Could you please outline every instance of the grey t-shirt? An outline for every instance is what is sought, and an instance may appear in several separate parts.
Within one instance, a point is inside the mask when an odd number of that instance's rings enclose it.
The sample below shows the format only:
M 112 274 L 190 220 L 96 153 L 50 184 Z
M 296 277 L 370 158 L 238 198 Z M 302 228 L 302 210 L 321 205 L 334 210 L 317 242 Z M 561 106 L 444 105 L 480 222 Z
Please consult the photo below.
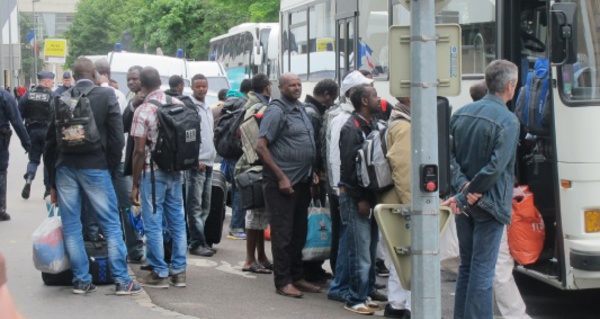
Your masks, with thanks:
M 259 138 L 264 137 L 268 142 L 270 152 L 275 162 L 289 179 L 292 185 L 294 185 L 302 181 L 310 180 L 312 173 L 312 168 L 315 158 L 316 150 L 313 127 L 302 103 L 299 100 L 296 107 L 282 97 L 271 102 L 265 112 L 260 125 Z M 265 177 L 275 178 L 274 173 L 265 166 L 264 173 Z

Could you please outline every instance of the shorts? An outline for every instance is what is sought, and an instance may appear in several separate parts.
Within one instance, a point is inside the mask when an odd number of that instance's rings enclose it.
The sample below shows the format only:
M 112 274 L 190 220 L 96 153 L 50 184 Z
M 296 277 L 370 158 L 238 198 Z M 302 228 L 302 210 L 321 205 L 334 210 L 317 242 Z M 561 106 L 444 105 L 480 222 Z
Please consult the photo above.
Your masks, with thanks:
M 248 210 L 245 219 L 245 228 L 253 230 L 264 230 L 268 228 L 269 222 L 269 214 L 266 209 L 262 208 L 264 209 Z

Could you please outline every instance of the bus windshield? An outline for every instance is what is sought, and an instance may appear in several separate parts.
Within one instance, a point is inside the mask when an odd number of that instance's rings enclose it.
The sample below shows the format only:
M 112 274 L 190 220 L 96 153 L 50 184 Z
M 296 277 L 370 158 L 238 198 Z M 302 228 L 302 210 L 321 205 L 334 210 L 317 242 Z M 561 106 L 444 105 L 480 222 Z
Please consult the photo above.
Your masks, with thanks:
M 598 101 L 600 98 L 600 75 L 598 71 L 600 66 L 600 16 L 596 13 L 600 12 L 600 1 L 594 0 L 571 0 L 563 2 L 572 2 L 577 4 L 577 41 L 576 45 L 577 51 L 577 61 L 572 64 L 568 64 L 561 68 L 559 83 L 561 91 L 561 96 L 567 105 L 580 105 L 584 102 L 589 101 Z

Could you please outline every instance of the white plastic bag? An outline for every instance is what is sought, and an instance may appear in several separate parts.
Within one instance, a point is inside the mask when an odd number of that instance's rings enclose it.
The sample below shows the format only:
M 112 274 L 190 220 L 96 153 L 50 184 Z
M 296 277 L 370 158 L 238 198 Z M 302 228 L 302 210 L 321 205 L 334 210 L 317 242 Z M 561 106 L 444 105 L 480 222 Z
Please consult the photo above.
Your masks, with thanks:
M 71 268 L 64 242 L 61 217 L 56 206 L 49 207 L 49 215 L 33 233 L 33 260 L 35 268 L 43 272 L 53 274 L 57 274 Z
M 456 226 L 454 219 L 454 215 L 452 213 L 449 218 L 451 219 L 448 224 L 448 227 L 441 233 L 440 238 L 440 260 L 442 269 L 454 273 L 458 273 L 458 267 L 460 262 L 459 257 L 460 255 L 458 241 Z

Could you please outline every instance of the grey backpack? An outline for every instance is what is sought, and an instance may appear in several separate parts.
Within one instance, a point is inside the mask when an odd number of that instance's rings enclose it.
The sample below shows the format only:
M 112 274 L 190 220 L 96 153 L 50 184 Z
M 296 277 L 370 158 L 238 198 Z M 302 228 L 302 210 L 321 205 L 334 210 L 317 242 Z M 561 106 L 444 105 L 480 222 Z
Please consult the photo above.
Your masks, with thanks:
M 392 178 L 392 170 L 386 156 L 387 152 L 386 137 L 388 130 L 388 126 L 386 122 L 381 121 L 377 123 L 376 128 L 366 137 L 363 133 L 364 140 L 362 145 L 357 154 L 356 161 L 357 176 L 361 187 L 367 188 L 376 192 L 384 192 L 392 188 L 394 185 Z

